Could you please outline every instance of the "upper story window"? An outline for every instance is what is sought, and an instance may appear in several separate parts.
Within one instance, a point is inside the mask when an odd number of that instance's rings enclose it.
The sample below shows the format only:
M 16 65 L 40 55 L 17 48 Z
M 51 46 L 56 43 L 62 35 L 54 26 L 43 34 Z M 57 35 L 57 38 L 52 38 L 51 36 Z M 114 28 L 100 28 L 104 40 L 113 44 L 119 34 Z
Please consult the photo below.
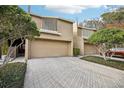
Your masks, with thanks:
M 42 21 L 42 29 L 52 31 L 57 31 L 57 19 L 49 18 L 43 18 Z
M 82 32 L 84 38 L 89 38 L 94 32 L 95 31 L 87 30 L 83 30 L 83 34 Z

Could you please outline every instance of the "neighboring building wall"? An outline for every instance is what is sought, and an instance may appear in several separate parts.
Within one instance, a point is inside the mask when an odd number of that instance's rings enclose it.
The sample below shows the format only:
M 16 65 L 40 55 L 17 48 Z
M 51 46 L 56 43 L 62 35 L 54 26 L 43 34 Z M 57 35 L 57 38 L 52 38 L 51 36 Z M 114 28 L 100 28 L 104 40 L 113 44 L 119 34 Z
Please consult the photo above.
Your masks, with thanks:
M 82 35 L 84 39 L 88 39 L 96 30 L 92 29 L 84 28 L 82 28 Z
M 75 22 L 73 25 L 73 46 L 74 48 L 78 48 L 78 43 L 77 40 L 78 42 L 77 37 L 77 24 Z
M 87 40 L 96 30 L 87 28 L 85 28 L 77 26 L 76 22 L 74 25 L 74 29 L 73 27 L 74 31 L 73 29 L 74 33 L 74 37 L 73 35 L 74 43 L 74 48 L 79 48 L 80 50 L 80 55 L 85 55 L 94 54 L 98 53 L 96 49 L 95 45 L 91 44 L 89 44 Z
M 84 55 L 84 40 L 82 36 L 82 28 L 78 27 L 77 37 L 78 36 L 77 38 L 78 42 L 78 46 L 80 50 L 80 55 Z
M 96 46 L 95 45 L 91 44 L 88 42 L 88 38 L 94 33 L 97 31 L 95 29 L 83 28 L 83 32 L 84 44 L 84 55 L 89 55 L 98 54 L 98 51 Z
M 74 48 L 79 48 L 80 50 L 80 55 L 84 55 L 84 40 L 82 36 L 82 28 L 76 26 L 78 25 L 75 23 L 74 23 L 73 27 L 74 31 L 73 29 L 74 33 L 73 40 L 74 44 Z

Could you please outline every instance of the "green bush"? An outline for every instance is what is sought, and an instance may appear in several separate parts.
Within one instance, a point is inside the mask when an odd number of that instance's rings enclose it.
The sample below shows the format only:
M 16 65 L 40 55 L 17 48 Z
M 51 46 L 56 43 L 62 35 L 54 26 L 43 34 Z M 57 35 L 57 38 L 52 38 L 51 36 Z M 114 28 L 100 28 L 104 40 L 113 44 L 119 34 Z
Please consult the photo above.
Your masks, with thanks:
M 19 63 L 10 63 L 0 68 L 0 87 L 3 88 L 19 88 L 23 87 L 24 80 L 26 69 L 26 63 L 21 63 L 17 62 Z
M 74 56 L 78 56 L 80 53 L 80 49 L 78 48 L 73 48 L 73 54 Z

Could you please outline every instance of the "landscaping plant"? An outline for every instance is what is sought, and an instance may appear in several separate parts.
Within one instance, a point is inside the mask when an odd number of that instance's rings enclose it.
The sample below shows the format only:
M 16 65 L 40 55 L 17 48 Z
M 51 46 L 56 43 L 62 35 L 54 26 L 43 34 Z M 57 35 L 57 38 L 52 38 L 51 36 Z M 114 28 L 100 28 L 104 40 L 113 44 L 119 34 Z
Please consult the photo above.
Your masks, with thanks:
M 19 63 L 10 63 L 0 68 L 0 88 L 19 88 L 23 87 L 25 74 L 26 70 L 26 63 L 21 63 L 17 62 Z
M 0 47 L 3 43 L 4 42 L 9 40 L 10 42 L 9 49 L 8 47 L 7 55 L 4 61 L 3 60 L 3 64 L 7 64 L 5 63 L 9 62 L 11 56 L 14 50 L 14 47 L 12 50 L 11 48 L 15 41 L 19 39 L 21 39 L 21 43 L 18 45 L 16 45 L 16 49 L 17 48 L 23 44 L 26 39 L 31 39 L 35 36 L 39 36 L 39 32 L 37 27 L 34 21 L 32 21 L 30 14 L 27 13 L 20 8 L 20 7 L 12 5 L 7 6 L 5 5 L 6 6 L 1 5 L 0 8 Z
M 73 48 L 73 55 L 76 56 L 80 55 L 80 49 L 78 48 Z
M 106 53 L 109 49 L 114 48 L 116 48 L 118 45 L 123 44 L 124 44 L 124 30 L 122 29 L 112 28 L 114 29 L 110 28 L 112 29 L 102 29 L 93 34 L 89 39 L 89 42 L 96 45 L 97 50 L 98 48 L 99 53 L 101 53 L 104 59 L 107 60 L 106 57 Z
M 107 66 L 115 68 L 122 70 L 124 70 L 124 62 L 110 59 L 106 61 L 102 58 L 101 57 L 93 56 L 88 56 L 81 58 L 81 59 L 91 62 L 96 63 Z

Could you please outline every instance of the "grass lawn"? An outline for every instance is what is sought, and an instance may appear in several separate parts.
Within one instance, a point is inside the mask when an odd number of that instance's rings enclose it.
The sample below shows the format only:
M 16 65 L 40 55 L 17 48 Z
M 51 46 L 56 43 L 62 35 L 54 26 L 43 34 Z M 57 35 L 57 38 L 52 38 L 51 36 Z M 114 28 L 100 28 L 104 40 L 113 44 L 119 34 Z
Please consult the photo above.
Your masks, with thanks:
M 100 57 L 91 56 L 87 56 L 82 58 L 81 59 L 92 62 L 104 65 L 108 66 L 122 70 L 124 70 L 124 62 L 120 61 L 110 60 L 105 61 L 104 59 Z
M 24 79 L 26 70 L 26 63 L 23 63 L 19 62 L 17 63 L 9 63 L 4 66 L 0 68 L 0 88 L 22 88 L 24 83 Z

